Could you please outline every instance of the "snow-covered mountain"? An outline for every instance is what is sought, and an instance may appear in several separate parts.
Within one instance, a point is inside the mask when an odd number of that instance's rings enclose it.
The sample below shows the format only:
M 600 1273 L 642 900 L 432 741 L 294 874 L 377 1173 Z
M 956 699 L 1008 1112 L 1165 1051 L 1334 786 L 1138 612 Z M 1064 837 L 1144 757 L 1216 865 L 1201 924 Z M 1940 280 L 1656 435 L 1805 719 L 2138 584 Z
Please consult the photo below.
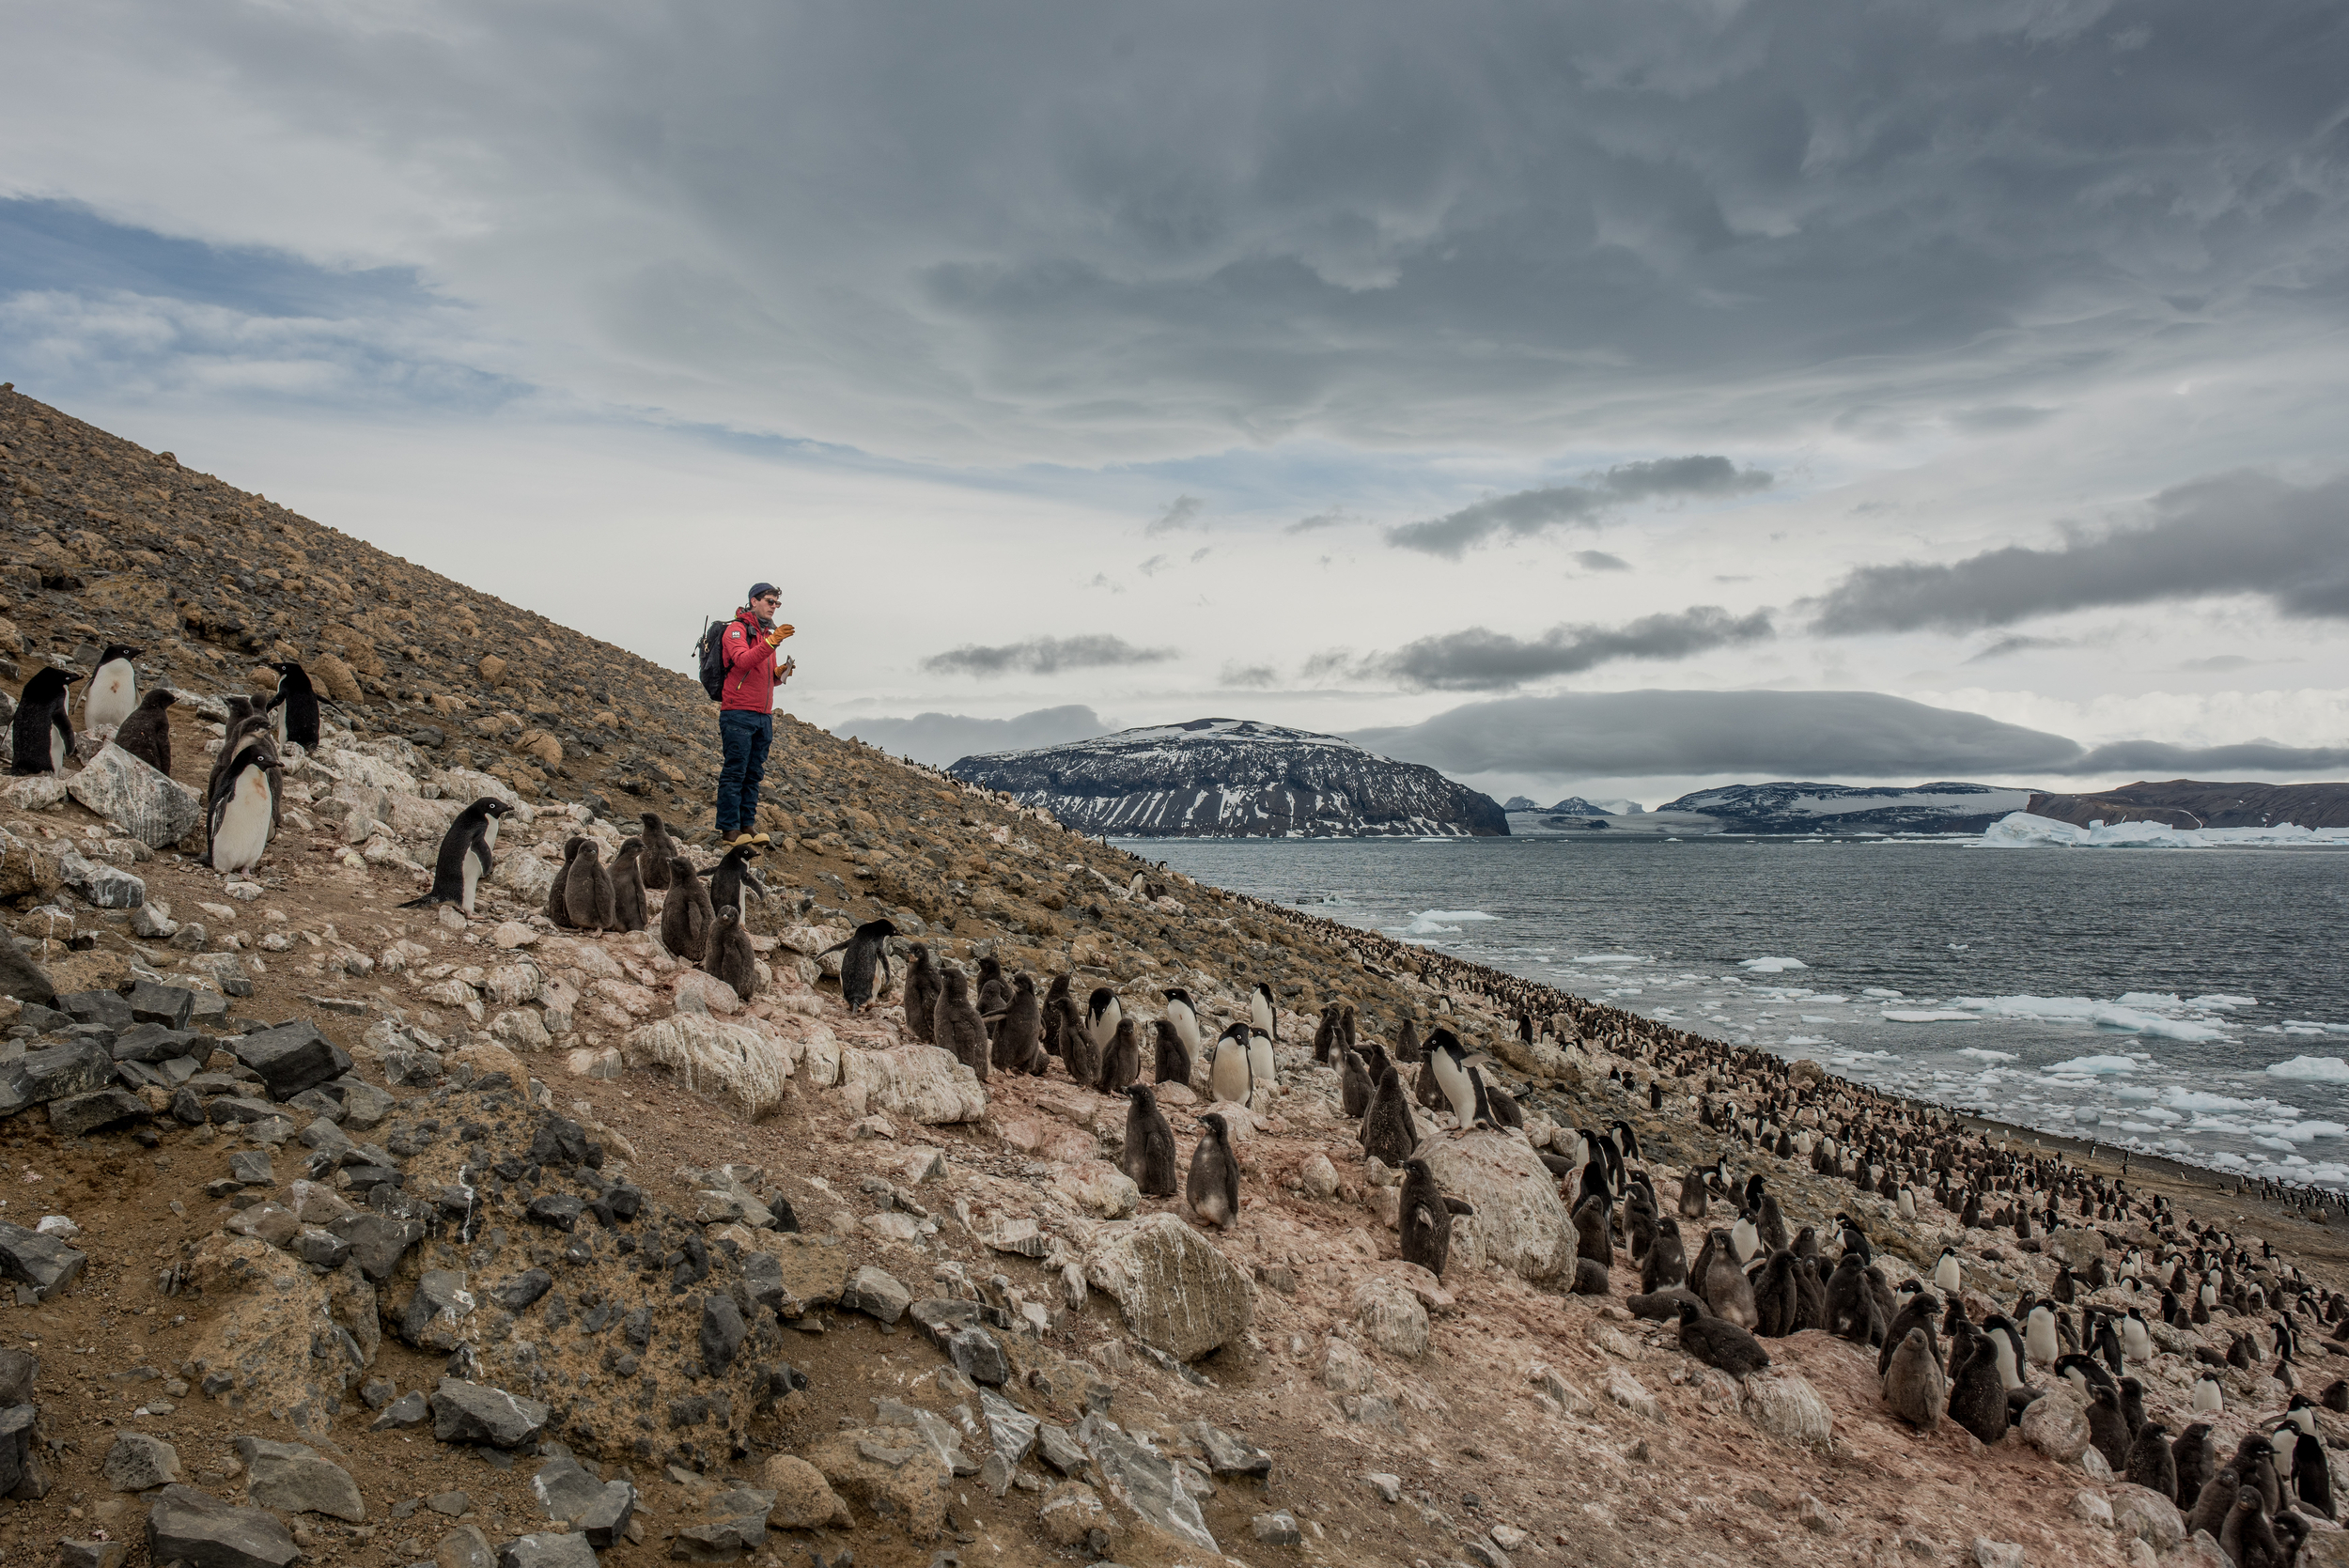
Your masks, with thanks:
M 1204 719 L 1178 725 L 1142 728 L 1034 750 L 969 756 L 951 765 L 952 774 L 1050 810 L 1065 825 L 1091 833 L 1142 836 L 1484 836 L 1508 833 L 1507 816 L 1498 803 L 1426 767 L 1392 761 L 1335 737 L 1242 720 Z
M 1727 831 L 1772 833 L 1846 832 L 1980 832 L 2010 812 L 2027 809 L 2032 791 L 1947 781 L 1910 786 L 1853 786 L 1785 782 L 1725 786 L 1693 792 L 1657 808 L 1659 812 L 1696 813 L 1717 818 Z

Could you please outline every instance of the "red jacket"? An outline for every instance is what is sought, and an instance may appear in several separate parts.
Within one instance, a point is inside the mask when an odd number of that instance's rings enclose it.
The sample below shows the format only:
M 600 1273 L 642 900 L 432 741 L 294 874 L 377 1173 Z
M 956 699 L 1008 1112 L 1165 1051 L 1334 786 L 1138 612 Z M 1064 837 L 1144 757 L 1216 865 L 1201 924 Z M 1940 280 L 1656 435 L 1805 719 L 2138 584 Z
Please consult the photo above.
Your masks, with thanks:
M 769 714 L 772 709 L 777 664 L 782 657 L 778 647 L 770 647 L 765 641 L 767 633 L 753 608 L 743 607 L 724 630 L 721 652 L 727 672 L 723 688 L 722 709 Z

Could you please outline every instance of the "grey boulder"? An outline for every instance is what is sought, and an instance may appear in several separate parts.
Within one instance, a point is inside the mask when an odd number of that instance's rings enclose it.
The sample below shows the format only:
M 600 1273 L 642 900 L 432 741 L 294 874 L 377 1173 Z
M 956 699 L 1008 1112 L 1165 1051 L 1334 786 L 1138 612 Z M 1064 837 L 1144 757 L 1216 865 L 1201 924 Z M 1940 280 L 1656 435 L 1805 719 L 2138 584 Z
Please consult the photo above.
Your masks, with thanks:
M 163 1488 L 150 1510 L 146 1528 L 149 1561 L 160 1564 L 184 1560 L 192 1568 L 288 1568 L 301 1554 L 286 1526 L 264 1509 L 235 1506 L 193 1487 L 174 1483 Z

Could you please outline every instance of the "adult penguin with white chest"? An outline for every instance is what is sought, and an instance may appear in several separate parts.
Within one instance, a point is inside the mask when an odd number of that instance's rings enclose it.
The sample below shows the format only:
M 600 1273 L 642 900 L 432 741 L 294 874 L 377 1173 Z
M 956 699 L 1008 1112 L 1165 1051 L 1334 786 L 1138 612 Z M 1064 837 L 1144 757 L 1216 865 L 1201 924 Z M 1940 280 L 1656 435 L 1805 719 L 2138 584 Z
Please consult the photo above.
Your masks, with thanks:
M 1090 995 L 1084 1011 L 1083 1025 L 1091 1049 L 1089 1062 L 1093 1071 L 1079 1081 L 1097 1081 L 1100 1063 L 1117 1031 L 1124 1017 L 1122 1002 L 1114 991 L 1108 987 L 1097 987 Z
M 118 727 L 139 705 L 134 660 L 145 650 L 118 643 L 106 644 L 85 688 L 84 728 L 91 730 Z
M 716 909 L 716 920 L 708 940 L 701 970 L 729 986 L 743 1002 L 753 1000 L 756 987 L 756 956 L 738 907 L 728 904 Z
M 1438 1086 L 1454 1115 L 1458 1130 L 1467 1130 L 1474 1126 L 1476 1111 L 1476 1087 L 1469 1073 L 1466 1049 L 1456 1035 L 1447 1029 L 1439 1027 L 1428 1037 L 1428 1063 Z
M 1405 1178 L 1399 1199 L 1400 1252 L 1405 1261 L 1423 1266 L 1440 1281 L 1447 1264 L 1454 1215 L 1473 1216 L 1474 1210 L 1466 1201 L 1443 1195 L 1426 1161 L 1412 1156 L 1404 1162 Z
M 269 662 L 266 666 L 279 674 L 278 686 L 264 708 L 272 715 L 276 737 L 280 744 L 290 742 L 315 751 L 319 739 L 319 704 L 312 681 L 299 662 L 288 660 Z
M 1249 1038 L 1249 1057 L 1252 1092 L 1256 1089 L 1278 1088 L 1278 1077 L 1273 1051 L 1273 1037 L 1263 1031 L 1252 1029 Z
M 1181 1047 L 1186 1066 L 1179 1079 L 1187 1082 L 1189 1078 L 1189 1063 L 1198 1057 L 1205 1043 L 1205 1038 L 1193 1001 L 1186 989 L 1175 987 L 1161 992 L 1165 1005 L 1163 1021 L 1174 1033 Z M 1176 1080 L 1174 1076 L 1161 1071 L 1159 1081 Z
M 67 710 L 70 678 L 66 672 L 45 664 L 23 687 L 12 722 L 12 771 L 19 776 L 48 772 L 62 773 L 73 749 L 73 731 Z
M 209 824 L 207 863 L 225 874 L 250 870 L 260 862 L 273 832 L 276 810 L 275 791 L 267 764 L 258 753 L 248 753 L 212 802 Z
M 819 958 L 835 952 L 842 953 L 840 982 L 843 1000 L 852 1012 L 863 1009 L 877 994 L 876 974 L 884 986 L 891 978 L 886 942 L 898 934 L 895 925 L 884 917 L 860 924 L 846 940 L 816 955 Z M 977 1018 L 975 1006 L 971 1008 L 972 1018 Z M 934 1038 L 932 1042 L 942 1046 L 947 1043 Z
M 1278 1044 L 1277 1011 L 1270 985 L 1260 981 L 1252 989 L 1249 996 L 1250 1020 L 1254 1031 Z
M 729 849 L 710 874 L 708 893 L 714 908 L 731 905 L 747 921 L 749 899 L 754 893 L 763 900 L 768 894 L 767 885 L 749 862 L 762 847 L 754 842 L 744 842 Z
M 1245 1023 L 1236 1022 L 1225 1029 L 1215 1044 L 1208 1066 L 1209 1092 L 1215 1100 L 1245 1104 L 1253 1086 L 1249 1047 L 1249 1028 Z
M 438 850 L 432 885 L 424 895 L 398 907 L 420 908 L 454 902 L 465 915 L 472 916 L 478 884 L 491 871 L 495 824 L 511 809 L 493 796 L 477 799 L 460 812 L 443 835 Z

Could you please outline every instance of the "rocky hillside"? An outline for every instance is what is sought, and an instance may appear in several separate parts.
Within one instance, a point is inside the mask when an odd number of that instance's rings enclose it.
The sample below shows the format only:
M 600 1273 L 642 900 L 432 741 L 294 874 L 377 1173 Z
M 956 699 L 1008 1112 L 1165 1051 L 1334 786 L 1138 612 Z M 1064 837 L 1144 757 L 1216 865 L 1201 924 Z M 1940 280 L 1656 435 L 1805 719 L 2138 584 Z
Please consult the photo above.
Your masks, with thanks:
M 2212 783 L 2178 780 L 2160 783 L 2140 782 L 2100 793 L 2077 795 L 2031 792 L 2027 809 L 2033 815 L 2085 826 L 2091 822 L 2152 821 L 2181 829 L 2266 827 L 2291 824 L 2305 828 L 2349 827 L 2349 784 L 2271 784 L 2256 783 Z
M 1715 818 L 1725 831 L 1764 833 L 1913 832 L 1977 833 L 2033 798 L 2030 791 L 1961 783 L 1937 783 L 1908 786 L 1857 786 L 1797 783 L 1773 783 L 1716 787 L 1690 793 L 1657 808 L 1659 813 L 1695 813 Z
M 1944 1208 L 1914 1148 L 1915 1112 L 1851 1084 L 1175 877 L 1157 898 L 1128 891 L 1139 863 L 1004 798 L 794 725 L 772 772 L 787 807 L 752 919 L 761 965 L 748 997 L 677 959 L 650 933 L 563 930 L 539 911 L 566 841 L 618 845 L 652 760 L 699 763 L 700 691 L 615 653 L 570 662 L 586 691 L 637 691 L 602 749 L 525 750 L 521 732 L 428 721 L 532 711 L 512 668 L 377 656 L 315 753 L 289 755 L 283 829 L 255 876 L 223 878 L 181 848 L 224 696 L 247 688 L 252 650 L 143 620 L 145 562 L 106 567 L 89 509 L 146 489 L 162 461 L 18 397 L 0 406 L 19 665 L 138 630 L 176 687 L 174 783 L 96 743 L 85 766 L 0 788 L 0 896 L 15 958 L 0 1007 L 0 1139 L 12 1167 L 0 1242 L 16 1305 L 0 1359 L 0 1541 L 13 1557 L 86 1568 L 437 1563 L 443 1568 L 631 1568 L 667 1560 L 932 1568 L 944 1562 L 1476 1564 L 2211 1562 L 2171 1504 L 2112 1475 L 2080 1402 L 2040 1367 L 2033 1418 L 1986 1447 L 1948 1421 L 1920 1432 L 1886 1409 L 1872 1348 L 1812 1328 L 1765 1340 L 1771 1366 L 1732 1375 L 1635 1307 L 1641 1269 L 1609 1233 L 1579 1233 L 1550 1170 L 1580 1126 L 1628 1126 L 1669 1214 L 1702 1165 L 1764 1175 L 1793 1227 L 1857 1219 L 1892 1284 L 1954 1249 L 1974 1321 L 2059 1286 L 2058 1264 L 2113 1265 L 2078 1300 L 2141 1304 L 2119 1275 L 2132 1251 L 2147 1280 L 2226 1239 L 2230 1291 L 2133 1365 L 2150 1416 L 2183 1431 L 2195 1376 L 2213 1378 L 2219 1452 L 2280 1418 L 2272 1319 L 2302 1324 L 2297 1379 L 2313 1394 L 2332 1380 L 2343 1253 L 2310 1214 L 2158 1172 L 2121 1172 L 1949 1124 L 1934 1133 L 1994 1210 L 2064 1210 L 2052 1236 Z M 823 949 L 883 914 L 944 959 L 1112 988 L 1143 1018 L 1179 984 L 1215 1030 L 1262 980 L 1282 999 L 1279 1086 L 1212 1107 L 1198 1071 L 1158 1091 L 1186 1157 L 1214 1108 L 1237 1131 L 1241 1213 L 1225 1230 L 1121 1170 L 1128 1104 L 1066 1075 L 979 1074 L 908 1030 L 898 966 L 874 1004 L 851 1011 Z M 1444 1189 L 1468 1202 L 1440 1278 L 1400 1256 L 1398 1172 L 1369 1157 L 1311 1040 L 1323 1007 L 1353 1005 L 1365 1044 L 1444 1023 L 1487 1051 L 1525 1126 L 1467 1130 L 1423 1110 L 1419 1151 Z M 443 598 L 500 637 L 534 622 L 247 497 L 176 471 L 144 539 L 191 494 L 227 521 L 169 558 L 235 563 L 236 605 L 312 665 L 359 628 L 258 586 L 275 570 L 412 612 L 418 652 L 443 645 Z M 406 908 L 450 815 L 483 792 L 514 805 L 474 916 Z M 2306 1561 L 2340 1561 L 2343 1535 L 2319 1517 Z M 2331 1403 L 2312 1417 L 2330 1447 L 2349 1437 Z M 1519 1008 L 1556 1032 L 1520 1043 Z
M 1031 751 L 971 756 L 954 763 L 948 772 L 1045 810 L 1079 831 L 1127 836 L 1359 836 L 1506 835 L 1506 815 L 1494 801 L 1425 767 L 1391 761 L 1337 737 L 1247 721 L 1206 719 L 1177 725 L 1143 728 Z

